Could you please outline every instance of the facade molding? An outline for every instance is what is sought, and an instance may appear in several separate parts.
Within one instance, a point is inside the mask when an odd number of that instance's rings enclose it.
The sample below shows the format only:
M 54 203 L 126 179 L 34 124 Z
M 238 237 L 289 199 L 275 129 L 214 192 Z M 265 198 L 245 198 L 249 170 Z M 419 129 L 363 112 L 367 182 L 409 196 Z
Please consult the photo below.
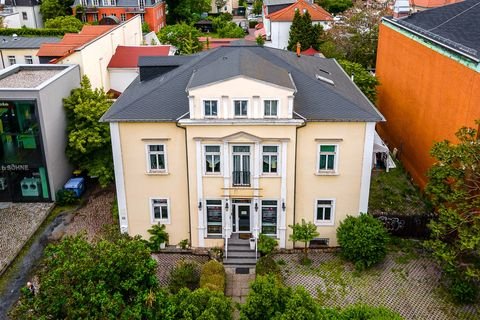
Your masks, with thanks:
M 123 163 L 120 136 L 120 131 L 118 123 L 110 123 L 110 127 L 112 148 L 114 167 L 115 181 L 117 197 L 118 211 L 119 213 L 120 229 L 122 233 L 128 233 L 128 213 L 127 208 L 124 175 Z

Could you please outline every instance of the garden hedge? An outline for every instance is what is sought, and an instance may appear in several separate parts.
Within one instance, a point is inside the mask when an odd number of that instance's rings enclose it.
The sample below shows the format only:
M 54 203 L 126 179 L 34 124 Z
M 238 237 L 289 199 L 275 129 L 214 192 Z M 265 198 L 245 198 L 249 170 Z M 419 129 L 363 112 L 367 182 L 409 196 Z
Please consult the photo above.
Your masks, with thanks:
M 200 280 L 200 288 L 210 289 L 214 291 L 225 292 L 226 277 L 225 270 L 223 264 L 215 260 L 211 260 L 204 265 L 201 271 Z
M 15 34 L 18 36 L 32 36 L 59 37 L 64 35 L 69 32 L 68 30 L 58 29 L 49 29 L 45 28 L 41 29 L 25 28 L 2 28 L 4 29 L 0 29 L 0 36 L 13 36 L 11 35 Z

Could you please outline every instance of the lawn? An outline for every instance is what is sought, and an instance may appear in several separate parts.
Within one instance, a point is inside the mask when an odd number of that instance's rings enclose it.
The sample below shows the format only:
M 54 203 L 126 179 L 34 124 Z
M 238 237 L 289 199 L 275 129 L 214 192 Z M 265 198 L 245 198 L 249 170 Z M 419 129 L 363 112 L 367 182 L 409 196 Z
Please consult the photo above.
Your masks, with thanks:
M 419 243 L 408 240 L 398 240 L 398 243 L 391 246 L 391 250 L 384 262 L 366 271 L 361 272 L 355 271 L 352 264 L 344 261 L 336 253 L 311 252 L 312 265 L 304 266 L 298 263 L 299 258 L 298 254 L 277 254 L 274 258 L 280 266 L 286 284 L 290 286 L 303 286 L 324 305 L 331 307 L 343 307 L 356 303 L 364 303 L 375 306 L 382 306 L 392 309 L 400 314 L 406 319 L 480 319 L 480 308 L 478 302 L 476 305 L 458 306 L 450 302 L 440 286 L 440 271 L 433 262 L 425 255 L 421 251 Z

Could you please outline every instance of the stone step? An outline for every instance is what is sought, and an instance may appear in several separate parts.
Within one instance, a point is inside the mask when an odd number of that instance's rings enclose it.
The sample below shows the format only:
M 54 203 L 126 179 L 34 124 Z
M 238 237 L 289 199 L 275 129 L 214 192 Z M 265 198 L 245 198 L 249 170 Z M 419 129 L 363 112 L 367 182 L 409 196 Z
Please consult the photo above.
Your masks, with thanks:
M 229 258 L 231 257 L 228 258 L 223 260 L 223 264 L 227 266 L 232 265 L 236 265 L 245 267 L 246 266 L 252 266 L 252 267 L 256 265 L 256 260 L 253 256 L 253 258 Z
M 229 250 L 228 253 L 228 258 L 255 258 L 255 251 L 233 251 Z
M 232 245 L 228 245 L 228 251 L 244 251 L 253 252 L 256 250 L 251 250 L 249 246 L 244 246 Z

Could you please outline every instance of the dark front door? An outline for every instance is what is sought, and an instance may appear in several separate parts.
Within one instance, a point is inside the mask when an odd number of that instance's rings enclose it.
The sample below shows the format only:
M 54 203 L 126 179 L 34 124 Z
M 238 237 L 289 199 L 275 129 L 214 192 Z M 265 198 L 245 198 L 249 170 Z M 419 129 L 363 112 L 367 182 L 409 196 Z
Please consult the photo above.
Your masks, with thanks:
M 249 233 L 251 232 L 250 227 L 250 205 L 239 205 L 241 204 L 237 205 L 237 214 L 238 228 L 238 232 L 245 233 Z

